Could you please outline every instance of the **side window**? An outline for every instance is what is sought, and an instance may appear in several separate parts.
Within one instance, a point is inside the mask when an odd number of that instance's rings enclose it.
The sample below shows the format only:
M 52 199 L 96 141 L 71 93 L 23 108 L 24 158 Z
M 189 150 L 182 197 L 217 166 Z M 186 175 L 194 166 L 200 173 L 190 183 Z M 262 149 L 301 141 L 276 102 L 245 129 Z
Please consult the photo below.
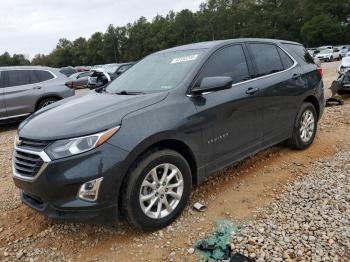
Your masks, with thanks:
M 38 82 L 41 82 L 49 80 L 54 78 L 54 77 L 50 72 L 42 70 L 35 70 L 32 72 L 35 72 L 36 77 L 38 80 Z
M 232 77 L 233 83 L 237 83 L 241 82 L 250 78 L 247 64 L 243 49 L 241 45 L 232 45 L 219 50 L 212 55 L 207 63 L 204 67 L 197 81 L 196 85 L 199 85 L 201 81 L 204 77 L 225 76 Z
M 8 80 L 6 86 L 7 87 L 17 86 L 31 84 L 31 78 L 30 71 L 28 70 L 9 70 L 11 71 L 7 71 L 7 76 Z
M 307 63 L 311 63 L 312 64 L 314 63 L 314 59 L 312 57 L 302 45 L 294 44 L 288 44 L 284 43 L 285 46 L 293 52 Z M 315 53 L 316 55 L 316 52 Z
M 5 86 L 4 79 L 4 75 L 0 70 L 0 88 L 6 87 Z
M 278 48 L 278 51 L 280 55 L 284 68 L 285 69 L 287 69 L 293 66 L 294 64 L 294 62 L 282 49 Z
M 247 45 L 249 46 L 249 48 L 256 66 L 257 73 L 255 77 L 258 77 L 278 72 L 284 70 L 284 66 L 283 65 L 279 54 L 276 46 L 272 44 L 258 43 L 251 43 Z

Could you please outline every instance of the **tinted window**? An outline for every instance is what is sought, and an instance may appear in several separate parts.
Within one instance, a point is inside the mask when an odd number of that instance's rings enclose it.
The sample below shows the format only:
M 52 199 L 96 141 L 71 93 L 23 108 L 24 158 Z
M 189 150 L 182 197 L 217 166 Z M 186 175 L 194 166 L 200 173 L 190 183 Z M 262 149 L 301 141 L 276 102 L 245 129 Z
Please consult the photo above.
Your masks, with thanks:
M 4 78 L 2 73 L 0 70 L 0 88 L 3 88 L 5 86 L 4 83 Z
M 17 86 L 31 84 L 31 75 L 29 70 L 13 70 L 11 71 L 7 71 L 7 75 L 8 77 L 6 86 L 9 87 L 13 86 Z
M 36 70 L 32 71 L 36 76 L 38 82 L 41 82 L 49 80 L 54 78 L 54 77 L 50 72 L 41 70 Z
M 117 71 L 119 73 L 123 73 L 124 72 L 132 66 L 130 65 L 123 65 L 125 66 L 121 66 Z
M 278 49 L 279 53 L 285 70 L 286 69 L 287 69 L 293 66 L 294 62 L 284 51 L 279 48 Z
M 292 44 L 283 44 L 286 46 L 299 57 L 305 61 L 307 63 L 314 63 L 314 61 L 312 57 L 302 45 Z M 314 54 L 319 53 L 319 50 L 317 53 L 316 50 Z
M 250 78 L 250 76 L 245 56 L 241 45 L 236 45 L 232 46 L 226 47 L 216 52 L 210 57 L 208 62 L 203 69 L 197 81 L 197 85 L 199 85 L 201 81 L 204 77 L 225 76 L 232 77 L 233 83 L 237 83 L 241 82 Z
M 285 70 L 276 46 L 271 44 L 255 43 L 250 43 L 252 44 L 248 44 L 249 48 L 250 51 L 253 57 L 256 67 L 257 72 L 255 77 L 263 76 Z

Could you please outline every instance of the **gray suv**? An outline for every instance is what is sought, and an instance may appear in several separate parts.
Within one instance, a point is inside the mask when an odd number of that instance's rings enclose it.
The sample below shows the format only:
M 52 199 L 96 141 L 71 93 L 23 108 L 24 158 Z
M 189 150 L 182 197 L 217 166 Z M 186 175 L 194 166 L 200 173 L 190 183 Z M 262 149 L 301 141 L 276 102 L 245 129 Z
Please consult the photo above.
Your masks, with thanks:
M 52 103 L 67 97 L 73 96 L 76 92 L 65 83 L 69 80 L 65 75 L 61 74 L 57 69 L 44 67 L 25 66 L 27 67 L 0 67 L 0 121 L 15 119 L 20 117 L 24 117 Z

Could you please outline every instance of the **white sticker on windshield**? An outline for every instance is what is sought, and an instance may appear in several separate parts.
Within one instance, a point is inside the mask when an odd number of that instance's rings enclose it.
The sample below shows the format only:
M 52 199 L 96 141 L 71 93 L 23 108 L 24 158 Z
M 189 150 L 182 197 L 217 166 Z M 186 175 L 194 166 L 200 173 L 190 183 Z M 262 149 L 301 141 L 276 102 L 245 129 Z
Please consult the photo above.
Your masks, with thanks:
M 198 54 L 193 55 L 181 57 L 175 58 L 171 61 L 171 64 L 186 62 L 196 60 L 198 58 Z

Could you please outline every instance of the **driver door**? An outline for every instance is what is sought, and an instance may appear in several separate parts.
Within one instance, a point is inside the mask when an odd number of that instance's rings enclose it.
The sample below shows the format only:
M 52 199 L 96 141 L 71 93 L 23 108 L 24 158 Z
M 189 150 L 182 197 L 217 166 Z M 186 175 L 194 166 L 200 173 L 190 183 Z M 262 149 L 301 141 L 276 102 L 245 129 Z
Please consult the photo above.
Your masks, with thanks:
M 257 89 L 252 89 L 249 81 L 250 75 L 249 67 L 246 57 L 246 51 L 244 46 L 240 44 L 235 44 L 218 50 L 208 60 L 196 81 L 195 86 L 200 84 L 201 80 L 205 77 L 222 76 L 230 76 L 233 80 L 233 85 L 231 89 L 208 93 L 200 96 L 191 97 L 197 109 L 202 126 L 202 144 L 207 160 L 207 173 L 213 172 L 242 158 L 255 151 L 260 146 L 262 138 L 262 117 L 263 101 Z

